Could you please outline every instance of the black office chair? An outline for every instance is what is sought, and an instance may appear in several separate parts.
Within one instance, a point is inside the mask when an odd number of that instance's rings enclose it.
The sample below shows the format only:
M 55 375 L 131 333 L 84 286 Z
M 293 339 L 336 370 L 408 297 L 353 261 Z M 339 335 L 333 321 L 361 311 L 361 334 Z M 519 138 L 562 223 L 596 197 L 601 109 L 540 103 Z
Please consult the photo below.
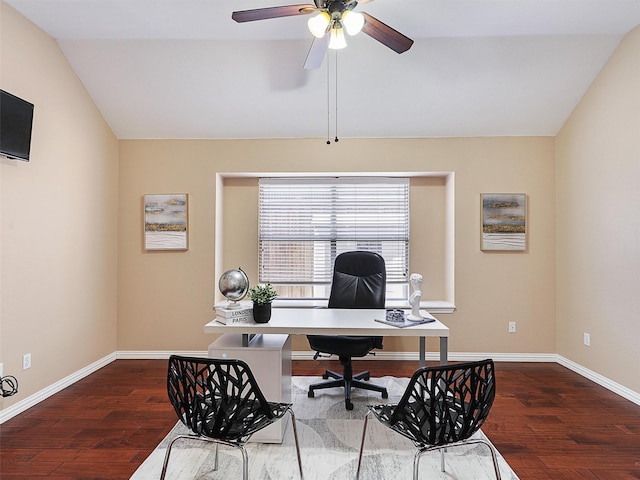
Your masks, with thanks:
M 291 403 L 281 403 L 267 402 L 248 365 L 242 360 L 185 357 L 174 355 L 169 358 L 167 387 L 169 399 L 179 419 L 192 433 L 188 435 L 179 435 L 172 439 L 167 448 L 161 474 L 161 480 L 165 478 L 172 447 L 178 439 L 196 439 L 215 443 L 214 471 L 218 469 L 218 448 L 220 444 L 240 449 L 243 460 L 243 479 L 248 480 L 248 456 L 244 446 L 253 434 L 279 420 L 288 412 L 291 416 L 298 463 L 301 479 L 303 475 L 295 418 Z
M 334 265 L 332 286 L 328 306 L 330 308 L 384 308 L 386 293 L 386 273 L 384 259 L 376 253 L 363 251 L 344 252 L 337 256 Z M 328 370 L 322 375 L 324 379 L 333 378 L 334 380 L 311 385 L 308 392 L 308 397 L 313 399 L 315 390 L 337 387 L 343 387 L 345 392 L 345 408 L 352 411 L 351 388 L 356 387 L 381 392 L 383 398 L 388 398 L 387 389 L 367 382 L 371 374 L 367 371 L 353 375 L 352 366 L 352 357 L 364 357 L 374 349 L 383 349 L 382 337 L 339 336 L 333 335 L 309 335 L 308 339 L 311 348 L 316 351 L 315 359 L 323 353 L 338 356 L 343 368 L 343 375 Z
M 424 367 L 414 373 L 399 403 L 383 405 L 370 405 L 364 424 L 356 477 L 359 478 L 367 425 L 370 416 L 372 415 L 385 426 L 410 439 L 418 449 L 414 457 L 413 468 L 413 480 L 418 480 L 418 471 L 420 456 L 426 452 L 439 449 L 441 454 L 441 471 L 445 472 L 444 457 L 444 448 L 467 444 L 483 443 L 489 447 L 497 480 L 501 478 L 496 456 L 493 446 L 483 438 L 469 439 L 473 434 L 478 431 L 487 418 L 495 397 L 495 387 L 494 364 L 490 358 L 484 361 L 463 363 L 448 366 Z

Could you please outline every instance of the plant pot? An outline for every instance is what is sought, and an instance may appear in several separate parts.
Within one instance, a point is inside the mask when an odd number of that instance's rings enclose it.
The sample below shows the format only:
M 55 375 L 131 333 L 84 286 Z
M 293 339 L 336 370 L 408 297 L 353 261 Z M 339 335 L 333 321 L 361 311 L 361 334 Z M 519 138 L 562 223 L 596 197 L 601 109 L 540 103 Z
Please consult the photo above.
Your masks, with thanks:
M 269 322 L 271 315 L 271 310 L 272 304 L 270 303 L 263 304 L 253 303 L 253 318 L 256 323 L 265 323 Z

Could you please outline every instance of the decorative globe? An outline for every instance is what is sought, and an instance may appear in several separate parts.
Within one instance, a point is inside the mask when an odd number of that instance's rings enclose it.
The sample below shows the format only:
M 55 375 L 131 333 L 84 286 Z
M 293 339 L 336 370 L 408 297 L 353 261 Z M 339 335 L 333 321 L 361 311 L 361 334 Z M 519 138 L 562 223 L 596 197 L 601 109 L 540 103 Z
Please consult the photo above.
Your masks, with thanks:
M 223 273 L 219 280 L 219 290 L 229 301 L 227 308 L 239 308 L 240 305 L 237 302 L 243 299 L 247 294 L 249 286 L 249 279 L 245 272 L 240 268 L 232 270 L 229 270 Z

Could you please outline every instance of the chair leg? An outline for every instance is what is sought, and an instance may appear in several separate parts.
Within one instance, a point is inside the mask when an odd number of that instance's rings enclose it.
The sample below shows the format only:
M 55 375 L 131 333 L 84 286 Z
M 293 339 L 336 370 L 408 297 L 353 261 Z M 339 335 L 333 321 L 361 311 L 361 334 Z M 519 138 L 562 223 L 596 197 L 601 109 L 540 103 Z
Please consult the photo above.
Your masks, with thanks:
M 300 451 L 298 438 L 296 422 L 295 415 L 292 408 L 289 406 L 288 411 L 290 414 L 292 421 L 293 432 L 297 458 L 299 468 L 300 478 L 301 480 L 304 478 Z
M 166 473 L 171 452 L 174 443 L 178 440 L 182 438 L 188 438 L 188 436 L 184 435 L 180 435 L 171 440 L 167 448 L 165 455 L 161 473 L 160 480 L 164 480 Z
M 343 387 L 344 381 L 341 376 L 341 379 L 330 381 L 324 382 L 316 384 L 310 385 L 308 395 L 311 399 L 315 395 L 312 393 L 316 390 L 331 388 L 339 387 Z
M 364 422 L 362 433 L 362 437 L 359 454 L 357 466 L 356 476 L 356 480 L 358 480 L 361 468 L 361 464 L 363 453 L 364 446 L 365 442 L 366 431 L 369 417 L 371 412 L 369 411 L 368 411 L 365 417 Z
M 203 441 L 215 444 L 215 448 L 214 471 L 218 470 L 218 452 L 220 444 L 235 448 L 240 449 L 243 457 L 243 480 L 249 480 L 248 475 L 248 455 L 244 446 L 240 444 L 229 442 L 223 440 L 191 435 L 178 435 L 170 441 L 166 451 L 161 473 L 160 480 L 164 480 L 166 475 L 169 460 L 174 443 L 178 440 L 183 439 L 189 439 Z M 296 440 L 296 447 L 298 451 L 298 460 L 301 472 L 302 470 L 297 439 L 297 434 L 294 427 L 294 433 Z
M 487 441 L 483 439 L 472 439 L 446 445 L 448 446 L 426 448 L 419 451 L 416 455 L 424 453 L 428 451 L 436 449 L 440 450 L 441 460 L 441 471 L 445 473 L 445 463 L 444 454 L 448 448 L 460 446 L 464 445 L 479 444 L 484 444 L 489 449 L 491 456 L 495 475 L 497 480 L 501 480 L 501 476 L 498 463 L 497 458 L 494 447 Z M 417 476 L 413 478 L 417 480 Z M 415 468 L 415 462 L 414 465 Z
M 218 444 L 215 440 L 196 436 L 192 435 L 178 435 L 169 442 L 165 455 L 161 473 L 160 480 L 164 480 L 167 471 L 169 459 L 172 451 L 172 448 L 175 442 L 181 439 L 187 439 L 203 441 L 214 443 L 216 444 L 216 456 Z
M 488 442 L 482 439 L 474 439 L 472 440 L 466 440 L 444 446 L 425 447 L 421 448 L 415 453 L 413 467 L 413 480 L 418 480 L 419 464 L 419 460 L 424 453 L 435 450 L 439 450 L 440 454 L 441 468 L 441 472 L 445 472 L 445 460 L 444 455 L 447 449 L 451 447 L 474 444 L 483 444 L 488 447 L 491 455 L 496 480 L 501 480 L 501 476 L 495 451 L 492 445 Z
M 355 375 L 354 378 L 351 382 L 352 387 L 354 387 L 374 391 L 380 392 L 382 394 L 382 398 L 388 398 L 388 393 L 386 388 L 381 386 L 362 381 L 355 378 Z
M 352 402 L 351 401 L 351 397 L 352 381 L 349 377 L 349 379 L 345 378 L 344 380 L 345 408 L 347 410 L 353 410 L 354 406 Z
M 425 451 L 426 450 L 419 450 L 415 453 L 414 457 L 413 466 L 413 480 L 418 480 L 419 468 L 419 462 L 422 455 Z
M 494 471 L 496 476 L 496 480 L 501 480 L 501 476 L 498 464 L 497 457 L 494 447 L 488 442 L 483 440 L 478 440 L 478 443 L 482 443 L 486 445 L 489 449 L 491 455 L 494 468 Z
M 330 370 L 326 370 L 324 374 L 322 375 L 323 379 L 333 378 L 334 379 L 342 379 L 342 375 L 334 371 Z
M 243 480 L 249 480 L 248 471 L 248 455 L 244 446 L 245 445 L 238 445 L 238 447 L 241 451 L 243 460 Z

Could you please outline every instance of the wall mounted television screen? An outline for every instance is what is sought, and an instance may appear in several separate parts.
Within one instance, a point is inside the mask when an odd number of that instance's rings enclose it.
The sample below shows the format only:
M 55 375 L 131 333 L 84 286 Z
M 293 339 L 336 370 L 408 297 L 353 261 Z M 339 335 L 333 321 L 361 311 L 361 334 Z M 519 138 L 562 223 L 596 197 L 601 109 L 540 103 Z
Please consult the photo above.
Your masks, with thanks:
M 8 158 L 29 161 L 34 107 L 34 105 L 5 91 L 0 90 L 0 155 L 4 155 Z

